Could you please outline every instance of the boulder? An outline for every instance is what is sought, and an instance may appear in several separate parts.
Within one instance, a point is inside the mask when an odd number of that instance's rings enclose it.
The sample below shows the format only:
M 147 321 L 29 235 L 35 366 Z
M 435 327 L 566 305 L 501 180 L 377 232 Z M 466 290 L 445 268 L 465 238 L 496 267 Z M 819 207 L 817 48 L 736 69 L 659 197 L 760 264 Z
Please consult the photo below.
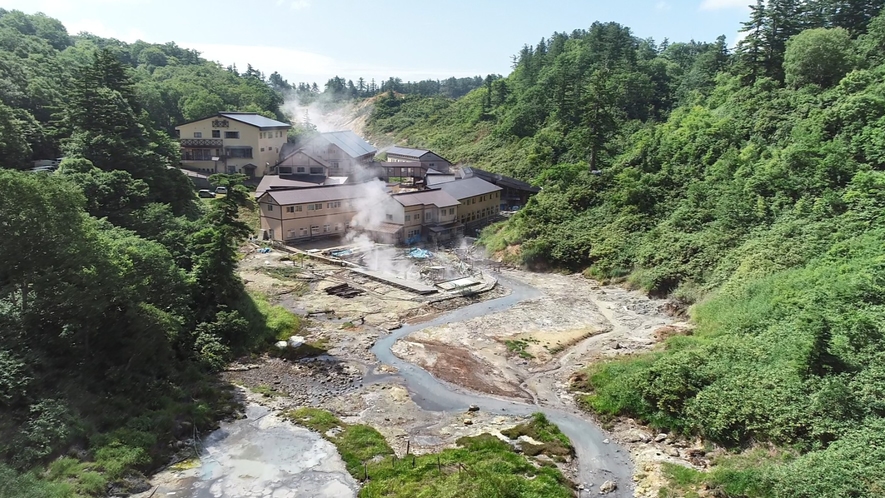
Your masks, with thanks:
M 660 433 L 662 434 L 658 434 L 655 438 L 654 441 L 659 443 L 664 441 L 668 438 L 667 434 L 663 433 Z
M 279 341 L 275 343 L 275 347 L 276 347 L 279 349 L 286 349 L 288 346 L 288 342 L 286 341 Z
M 468 409 L 468 412 L 477 412 L 481 409 L 476 405 L 470 405 Z
M 599 492 L 601 494 L 607 494 L 612 492 L 617 489 L 617 485 L 613 480 L 609 480 L 600 485 Z
M 288 341 L 288 346 L 292 348 L 297 348 L 304 344 L 305 343 L 305 339 L 303 336 L 299 336 L 295 335 L 296 336 L 291 336 Z

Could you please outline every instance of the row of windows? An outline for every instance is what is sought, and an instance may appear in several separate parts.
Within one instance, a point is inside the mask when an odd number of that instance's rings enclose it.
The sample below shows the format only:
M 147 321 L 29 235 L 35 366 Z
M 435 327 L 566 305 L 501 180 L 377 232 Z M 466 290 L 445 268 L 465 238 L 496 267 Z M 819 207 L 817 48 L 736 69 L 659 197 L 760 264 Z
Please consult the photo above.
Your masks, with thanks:
M 274 152 L 274 148 L 272 147 L 267 147 L 267 151 L 270 152 Z M 265 148 L 261 146 L 260 151 L 261 152 L 265 152 Z M 276 148 L 276 152 L 279 152 L 279 148 Z
M 211 161 L 213 157 L 218 157 L 219 153 L 218 149 L 193 149 L 187 148 L 182 150 L 181 159 L 185 161 Z
M 325 173 L 323 167 L 309 167 L 309 174 L 314 175 L 321 175 Z M 294 169 L 290 166 L 279 166 L 279 174 L 292 174 Z M 295 172 L 299 174 L 303 174 L 307 173 L 308 168 L 301 166 L 295 168 Z
M 340 208 L 343 205 L 347 207 L 351 205 L 349 201 L 335 201 L 326 203 L 325 208 L 330 209 Z M 297 205 L 293 206 L 285 206 L 285 210 L 287 213 L 302 212 L 302 205 Z M 308 211 L 313 211 L 322 210 L 324 207 L 323 203 L 316 203 L 312 204 L 308 204 L 307 207 Z M 271 212 L 273 211 L 274 204 L 266 204 L 266 211 Z
M 224 131 L 224 138 L 231 139 L 240 139 L 240 131 Z M 212 130 L 212 138 L 221 138 L 221 134 L 220 130 Z M 203 137 L 201 132 L 193 132 L 193 138 L 198 139 Z
M 407 215 L 409 214 L 405 215 L 405 222 L 408 222 L 412 220 L 412 215 Z M 417 221 L 421 219 L 421 217 L 420 213 L 416 213 L 413 218 Z
M 309 232 L 307 227 L 301 227 L 298 231 L 294 230 L 289 230 L 288 233 L 290 239 L 298 237 L 306 237 L 309 233 L 313 235 L 317 235 L 321 233 L 325 233 L 340 232 L 342 228 L 342 224 L 331 225 L 327 224 L 322 226 L 322 231 L 320 225 L 315 225 L 311 226 Z
M 284 136 L 283 131 L 271 131 L 267 132 L 260 132 L 260 138 L 280 138 Z

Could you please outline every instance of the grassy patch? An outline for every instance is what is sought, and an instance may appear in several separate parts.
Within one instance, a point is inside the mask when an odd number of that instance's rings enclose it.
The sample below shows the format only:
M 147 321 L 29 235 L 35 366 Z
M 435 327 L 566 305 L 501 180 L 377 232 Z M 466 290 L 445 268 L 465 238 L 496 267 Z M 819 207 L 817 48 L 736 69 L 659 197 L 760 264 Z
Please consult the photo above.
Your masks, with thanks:
M 526 350 L 529 345 L 527 341 L 523 340 L 505 340 L 505 345 L 510 352 L 516 354 L 524 359 L 532 359 L 535 357 Z
M 266 296 L 256 293 L 250 293 L 250 297 L 257 311 L 263 316 L 266 329 L 265 337 L 271 338 L 275 341 L 280 340 L 286 340 L 293 335 L 297 335 L 303 328 L 303 319 L 302 317 L 287 310 L 283 307 L 278 305 L 272 304 Z
M 514 440 L 524 435 L 540 443 L 536 444 L 522 442 L 520 446 L 524 453 L 529 456 L 544 454 L 555 459 L 560 460 L 574 455 L 574 449 L 570 441 L 559 429 L 556 425 L 549 422 L 543 413 L 534 413 L 530 421 L 500 432 L 505 436 Z
M 416 456 L 410 455 L 402 459 L 396 458 L 382 435 L 369 426 L 345 424 L 330 413 L 315 408 L 303 408 L 286 413 L 288 419 L 319 432 L 337 447 L 351 474 L 357 479 L 365 482 L 359 496 L 363 498 L 389 497 L 396 498 L 433 497 L 487 498 L 522 497 L 567 498 L 573 496 L 570 484 L 555 466 L 534 464 L 524 456 L 515 452 L 510 445 L 489 434 L 460 438 L 457 442 L 459 448 L 445 450 L 439 453 Z M 538 437 L 560 441 L 558 429 L 551 429 L 545 420 L 532 419 Z
M 276 397 L 283 396 L 283 393 L 281 393 L 274 388 L 270 386 L 266 385 L 260 385 L 250 389 L 254 392 L 263 396 L 263 397 L 270 398 Z
M 380 456 L 383 457 L 394 454 L 383 436 L 374 428 L 364 425 L 355 425 L 345 424 L 330 413 L 323 410 L 312 408 L 302 408 L 288 412 L 285 416 L 295 423 L 302 425 L 318 432 L 335 445 L 344 460 L 348 470 L 352 475 L 358 478 L 365 462 Z M 337 431 L 329 432 L 336 428 Z

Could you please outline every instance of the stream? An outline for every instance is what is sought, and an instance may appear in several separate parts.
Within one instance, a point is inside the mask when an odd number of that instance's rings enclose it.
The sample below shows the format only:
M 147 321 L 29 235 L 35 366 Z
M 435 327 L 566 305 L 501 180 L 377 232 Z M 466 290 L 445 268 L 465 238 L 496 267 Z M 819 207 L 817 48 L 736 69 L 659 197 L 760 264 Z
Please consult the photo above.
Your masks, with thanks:
M 333 498 L 356 497 L 360 486 L 348 473 L 336 448 L 319 434 L 284 421 L 266 407 L 249 402 L 246 407 L 246 419 L 221 423 L 221 428 L 199 442 L 199 463 L 191 468 L 170 469 L 152 477 L 156 488 L 133 498 L 161 497 L 188 498 L 244 497 L 267 498 Z M 406 386 L 414 402 L 424 410 L 438 412 L 464 412 L 472 404 L 487 412 L 523 416 L 541 411 L 570 438 L 576 451 L 580 483 L 586 486 L 580 497 L 598 496 L 599 485 L 611 479 L 619 486 L 609 497 L 632 497 L 632 465 L 628 453 L 617 444 L 604 442 L 607 436 L 590 420 L 573 408 L 546 406 L 472 392 L 440 380 L 418 366 L 396 357 L 390 349 L 396 341 L 424 328 L 462 321 L 506 310 L 520 302 L 542 296 L 540 291 L 523 283 L 498 276 L 511 290 L 510 295 L 478 303 L 443 314 L 428 322 L 405 326 L 378 340 L 371 349 L 380 362 L 398 368 L 397 374 L 376 374 L 370 370 L 363 379 L 366 384 L 398 379 Z
M 512 291 L 509 295 L 496 299 L 478 303 L 443 314 L 430 321 L 402 327 L 379 339 L 371 349 L 380 362 L 398 368 L 398 373 L 384 377 L 400 377 L 413 397 L 413 401 L 425 410 L 450 412 L 465 411 L 471 404 L 489 412 L 521 416 L 541 411 L 570 438 L 575 448 L 578 461 L 580 482 L 586 487 L 581 496 L 596 496 L 598 488 L 604 481 L 613 480 L 618 486 L 617 490 L 606 496 L 621 497 L 632 497 L 632 464 L 628 452 L 614 443 L 606 443 L 607 437 L 593 421 L 582 417 L 579 413 L 468 391 L 452 384 L 437 379 L 421 367 L 403 360 L 394 355 L 391 349 L 395 342 L 422 329 L 470 319 L 507 310 L 517 303 L 539 297 L 542 293 L 535 288 L 514 280 L 499 276 L 499 282 L 505 283 Z

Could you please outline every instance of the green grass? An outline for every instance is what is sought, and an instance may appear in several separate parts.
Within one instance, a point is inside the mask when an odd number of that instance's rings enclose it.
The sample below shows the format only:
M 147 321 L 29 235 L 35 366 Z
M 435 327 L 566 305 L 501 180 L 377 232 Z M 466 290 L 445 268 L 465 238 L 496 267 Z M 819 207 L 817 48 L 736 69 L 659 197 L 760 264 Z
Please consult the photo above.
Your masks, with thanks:
M 542 444 L 536 444 L 524 442 L 520 444 L 524 453 L 529 456 L 544 454 L 559 461 L 574 455 L 574 449 L 569 439 L 559 429 L 556 425 L 549 422 L 543 413 L 535 413 L 529 421 L 512 428 L 500 431 L 503 435 L 513 440 L 517 439 L 521 436 L 526 436 Z
M 265 336 L 274 341 L 283 340 L 288 340 L 292 335 L 296 335 L 302 330 L 304 318 L 287 310 L 283 307 L 278 305 L 272 304 L 267 297 L 259 293 L 251 292 L 249 296 L 258 312 L 262 315 L 267 331 Z
M 528 342 L 524 340 L 505 340 L 505 345 L 509 351 L 516 354 L 520 357 L 524 359 L 532 359 L 535 357 L 530 353 L 525 350 L 528 346 Z
M 392 498 L 500 498 L 510 497 L 565 498 L 573 496 L 571 486 L 558 469 L 547 464 L 536 466 L 527 457 L 515 452 L 510 445 L 489 434 L 458 439 L 459 447 L 432 454 L 396 458 L 383 436 L 376 430 L 368 426 L 345 424 L 328 412 L 313 408 L 303 408 L 286 413 L 287 419 L 319 432 L 337 447 L 351 474 L 361 482 L 368 476 L 358 496 L 365 498 L 387 497 Z M 536 416 L 527 426 L 539 438 L 571 447 L 558 430 L 544 418 Z
M 283 393 L 281 393 L 274 388 L 270 386 L 266 385 L 259 385 L 251 389 L 254 392 L 263 396 L 267 398 L 272 398 L 276 397 L 283 396 Z

